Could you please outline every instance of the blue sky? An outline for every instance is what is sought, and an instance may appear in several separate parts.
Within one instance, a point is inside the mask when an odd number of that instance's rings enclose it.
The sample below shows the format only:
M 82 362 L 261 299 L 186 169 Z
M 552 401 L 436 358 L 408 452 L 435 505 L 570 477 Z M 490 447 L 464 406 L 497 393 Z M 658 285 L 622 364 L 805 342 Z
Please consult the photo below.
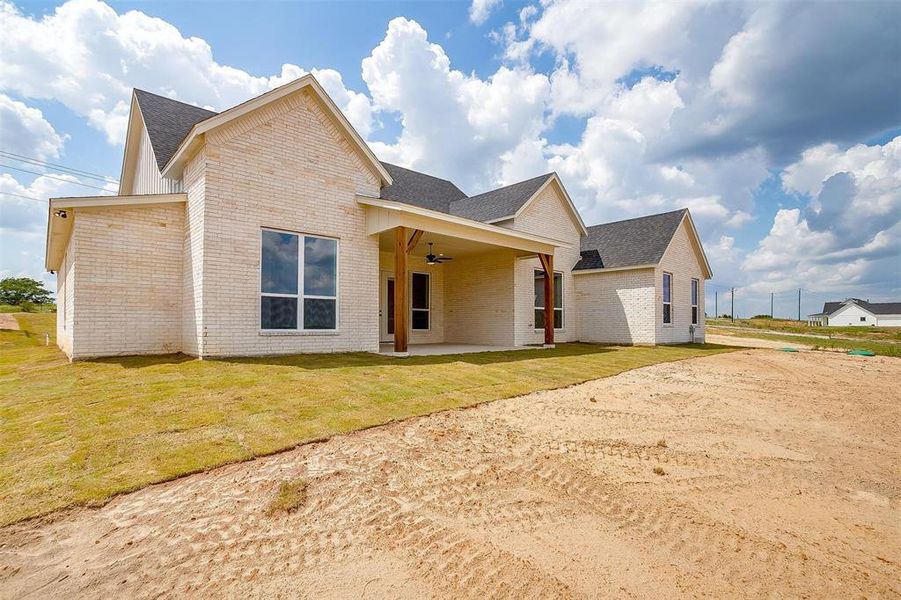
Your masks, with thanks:
M 716 275 L 708 285 L 708 313 L 718 290 L 721 313 L 728 302 L 727 288 L 737 286 L 736 309 L 743 314 L 768 312 L 771 291 L 777 295 L 777 316 L 797 313 L 797 288 L 803 288 L 804 312 L 816 311 L 824 300 L 852 296 L 888 300 L 901 298 L 901 46 L 901 10 L 897 3 L 547 3 L 478 0 L 474 2 L 191 2 L 102 2 L 75 0 L 66 3 L 0 2 L 0 85 L 0 150 L 118 178 L 129 89 L 134 86 L 220 110 L 312 70 L 381 158 L 452 179 L 470 194 L 556 169 L 589 224 L 688 206 L 693 211 Z M 66 176 L 0 155 L 0 276 L 26 274 L 52 281 L 42 270 L 46 196 L 94 194 L 76 183 L 101 184 L 97 179 Z M 45 172 L 44 178 L 11 167 Z

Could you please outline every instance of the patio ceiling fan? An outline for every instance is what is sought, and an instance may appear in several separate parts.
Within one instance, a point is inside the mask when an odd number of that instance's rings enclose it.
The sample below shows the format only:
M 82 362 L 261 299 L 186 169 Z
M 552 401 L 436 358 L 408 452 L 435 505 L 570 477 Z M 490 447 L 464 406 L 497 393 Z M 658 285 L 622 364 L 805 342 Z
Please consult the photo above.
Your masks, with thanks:
M 432 250 L 433 242 L 428 242 L 429 251 L 425 258 L 428 265 L 436 265 L 448 260 L 453 260 L 453 258 L 446 256 L 442 254 L 435 255 Z

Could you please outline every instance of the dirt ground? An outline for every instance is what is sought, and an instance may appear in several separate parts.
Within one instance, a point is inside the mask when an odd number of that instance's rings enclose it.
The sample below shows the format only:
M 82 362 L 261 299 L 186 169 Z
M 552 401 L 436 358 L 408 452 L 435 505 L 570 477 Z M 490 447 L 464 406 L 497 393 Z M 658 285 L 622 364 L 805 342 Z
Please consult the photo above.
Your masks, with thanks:
M 336 438 L 263 459 L 214 470 L 122 496 L 100 509 L 82 509 L 0 530 L 0 597 L 519 597 L 900 597 L 901 585 L 901 359 L 809 352 L 791 354 L 764 350 L 750 350 L 640 369 L 573 387 L 420 418 Z M 282 480 L 308 480 L 307 501 L 295 512 L 267 516 L 266 510 Z
M 19 326 L 18 322 L 12 314 L 6 313 L 0 313 L 0 329 L 15 330 L 19 330 Z

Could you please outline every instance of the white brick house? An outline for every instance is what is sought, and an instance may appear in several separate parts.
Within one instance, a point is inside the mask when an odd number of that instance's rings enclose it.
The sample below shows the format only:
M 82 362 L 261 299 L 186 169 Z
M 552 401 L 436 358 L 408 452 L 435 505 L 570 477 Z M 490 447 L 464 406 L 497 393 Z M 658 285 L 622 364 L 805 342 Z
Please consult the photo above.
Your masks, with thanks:
M 70 358 L 179 352 L 202 357 L 380 350 L 380 344 L 393 343 L 395 351 L 406 352 L 409 345 L 437 343 L 508 347 L 569 341 L 652 344 L 704 341 L 703 282 L 712 275 L 688 210 L 586 228 L 558 176 L 552 173 L 470 197 L 451 182 L 379 161 L 311 75 L 218 114 L 138 90 L 133 96 L 118 196 L 50 199 L 45 267 L 58 275 L 58 343 Z

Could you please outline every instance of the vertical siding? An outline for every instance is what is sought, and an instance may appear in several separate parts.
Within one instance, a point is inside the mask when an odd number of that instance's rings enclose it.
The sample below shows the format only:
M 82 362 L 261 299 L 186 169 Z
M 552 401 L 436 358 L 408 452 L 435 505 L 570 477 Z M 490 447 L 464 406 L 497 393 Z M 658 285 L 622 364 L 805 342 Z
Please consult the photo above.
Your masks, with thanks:
M 75 281 L 75 248 L 74 235 L 71 235 L 68 241 L 61 267 L 57 274 L 57 327 L 56 332 L 57 344 L 64 353 L 71 358 L 73 354 L 73 340 Z M 72 219 L 76 217 L 71 215 Z
M 669 247 L 655 270 L 655 303 L 656 343 L 661 344 L 686 343 L 691 340 L 689 329 L 691 322 L 691 278 L 699 279 L 698 301 L 699 311 L 698 323 L 694 339 L 700 342 L 704 340 L 705 325 L 704 308 L 705 304 L 703 267 L 692 245 L 690 232 L 684 220 L 674 235 Z M 663 296 L 662 281 L 664 272 L 673 273 L 672 290 L 672 309 L 673 315 L 672 324 L 666 326 L 663 322 Z
M 136 195 L 141 194 L 173 193 L 182 192 L 181 181 L 162 177 L 156 160 L 146 128 L 142 128 L 142 134 L 140 138 L 133 185 L 131 193 Z
M 655 270 L 649 269 L 617 271 L 606 273 L 590 273 L 575 275 L 576 303 L 579 316 L 579 340 L 585 342 L 615 344 L 654 344 L 656 340 L 655 311 Z

